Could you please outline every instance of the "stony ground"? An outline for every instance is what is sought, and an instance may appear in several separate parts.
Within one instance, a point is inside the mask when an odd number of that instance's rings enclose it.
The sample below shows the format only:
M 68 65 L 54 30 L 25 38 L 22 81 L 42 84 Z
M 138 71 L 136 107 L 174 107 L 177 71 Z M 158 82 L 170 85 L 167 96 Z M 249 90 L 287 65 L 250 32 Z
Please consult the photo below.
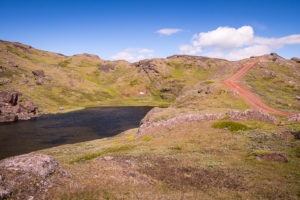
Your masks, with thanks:
M 24 93 L 24 100 L 29 97 L 25 94 L 31 94 L 34 102 L 43 110 L 55 111 L 61 107 L 74 109 L 78 99 L 84 100 L 79 105 L 84 107 L 94 105 L 98 100 L 104 104 L 120 101 L 137 106 L 146 102 L 164 102 L 170 104 L 168 108 L 153 108 L 142 121 L 139 128 L 128 130 L 114 137 L 74 144 L 68 144 L 49 149 L 45 149 L 34 153 L 49 155 L 59 163 L 47 176 L 42 176 L 31 168 L 42 162 L 42 170 L 49 169 L 47 160 L 34 161 L 30 158 L 25 157 L 30 164 L 29 168 L 16 164 L 24 161 L 0 161 L 0 193 L 12 199 L 169 199 L 300 199 L 300 134 L 299 114 L 288 117 L 252 110 L 250 105 L 235 91 L 226 86 L 224 82 L 249 62 L 259 63 L 242 78 L 236 81 L 249 91 L 253 92 L 265 104 L 275 109 L 291 113 L 299 113 L 300 63 L 296 60 L 286 60 L 275 54 L 256 57 L 235 62 L 199 57 L 177 55 L 164 59 L 147 60 L 132 64 L 123 62 L 112 63 L 91 55 L 78 55 L 70 57 L 37 50 L 24 45 L 1 42 L 0 57 L 3 78 L 1 89 L 11 89 L 20 88 Z M 50 96 L 44 94 L 51 85 Z M 13 73 L 18 73 L 11 82 L 7 80 L 13 78 Z M 83 69 L 87 72 L 79 76 Z M 102 90 L 111 84 L 111 88 Z M 120 74 L 124 75 L 119 79 Z

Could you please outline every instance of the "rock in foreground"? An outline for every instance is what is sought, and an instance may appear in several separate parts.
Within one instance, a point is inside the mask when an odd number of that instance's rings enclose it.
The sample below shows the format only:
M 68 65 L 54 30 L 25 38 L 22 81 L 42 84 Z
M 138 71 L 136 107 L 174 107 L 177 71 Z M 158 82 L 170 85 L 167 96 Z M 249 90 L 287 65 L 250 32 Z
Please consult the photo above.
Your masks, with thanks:
M 17 156 L 10 158 L 5 159 L 1 161 L 0 162 L 0 169 L 15 170 L 21 170 L 27 172 L 34 173 L 32 174 L 37 175 L 45 178 L 51 174 L 56 171 L 56 169 L 60 167 L 60 164 L 53 158 L 47 155 L 43 154 L 26 154 L 18 156 Z
M 53 158 L 47 155 L 43 154 L 25 154 L 18 156 L 14 157 L 5 159 L 0 161 L 0 200 L 9 198 L 14 199 L 45 199 L 44 196 L 49 188 L 53 186 L 53 182 L 49 179 L 50 177 L 46 179 L 46 177 L 55 172 L 61 165 Z

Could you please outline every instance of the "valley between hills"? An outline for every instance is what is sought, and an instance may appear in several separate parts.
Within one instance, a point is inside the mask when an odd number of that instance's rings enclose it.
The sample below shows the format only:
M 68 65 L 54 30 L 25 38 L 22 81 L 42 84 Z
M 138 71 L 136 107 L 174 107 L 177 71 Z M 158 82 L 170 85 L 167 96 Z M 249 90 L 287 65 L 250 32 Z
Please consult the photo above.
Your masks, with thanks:
M 274 53 L 235 61 L 198 56 L 176 55 L 165 58 L 149 59 L 133 63 L 122 61 L 108 61 L 91 54 L 79 54 L 70 56 L 39 50 L 27 45 L 14 42 L 0 41 L 0 120 L 13 123 L 19 120 L 25 120 L 47 114 L 63 113 L 90 107 L 113 106 L 154 106 L 140 122 L 139 127 L 122 132 L 116 136 L 73 144 L 66 144 L 7 159 L 0 161 L 0 199 L 167 199 L 299 199 L 300 193 L 300 58 L 288 60 Z

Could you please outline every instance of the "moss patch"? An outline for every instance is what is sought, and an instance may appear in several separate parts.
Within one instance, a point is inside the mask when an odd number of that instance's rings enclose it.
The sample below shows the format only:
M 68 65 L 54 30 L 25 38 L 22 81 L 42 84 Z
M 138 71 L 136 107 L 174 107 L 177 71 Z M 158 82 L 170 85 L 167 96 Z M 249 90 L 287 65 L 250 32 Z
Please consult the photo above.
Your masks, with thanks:
M 143 140 L 144 141 L 151 141 L 152 139 L 152 137 L 150 136 L 146 136 L 148 137 L 144 137 Z
M 242 130 L 242 131 L 250 129 L 249 128 L 249 127 L 243 124 L 237 122 L 229 121 L 226 121 L 222 122 L 215 122 L 212 126 L 213 128 L 226 129 L 230 130 L 231 131 L 237 131 Z
M 129 146 L 123 146 L 114 148 L 110 148 L 103 151 L 90 154 L 85 155 L 77 158 L 71 161 L 70 160 L 70 164 L 78 163 L 79 162 L 88 161 L 93 159 L 97 157 L 105 155 L 105 154 L 114 153 L 122 152 L 131 150 L 136 147 L 132 145 L 127 145 Z

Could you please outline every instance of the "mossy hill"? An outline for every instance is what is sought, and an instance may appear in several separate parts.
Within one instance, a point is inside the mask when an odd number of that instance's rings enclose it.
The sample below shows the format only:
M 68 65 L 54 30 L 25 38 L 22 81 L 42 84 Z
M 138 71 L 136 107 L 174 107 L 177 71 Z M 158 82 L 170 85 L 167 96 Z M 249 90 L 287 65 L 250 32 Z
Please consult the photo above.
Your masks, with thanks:
M 36 152 L 53 156 L 61 165 L 61 169 L 44 180 L 34 179 L 15 189 L 11 195 L 11 199 L 170 199 L 300 199 L 300 158 L 299 121 L 288 121 L 285 117 L 269 115 L 259 111 L 255 111 L 259 116 L 252 116 L 251 112 L 243 111 L 251 116 L 242 118 L 234 118 L 238 112 L 251 108 L 238 93 L 228 88 L 223 82 L 249 62 L 256 62 L 256 66 L 237 82 L 260 98 L 266 105 L 292 113 L 300 113 L 300 63 L 296 60 L 287 60 L 275 54 L 254 57 L 235 62 L 198 56 L 175 55 L 164 59 L 151 59 L 133 63 L 122 61 L 105 61 L 94 55 L 84 54 L 69 56 L 38 50 L 24 44 L 0 41 L 0 74 L 4 81 L 0 86 L 0 90 L 16 90 L 23 93 L 23 98 L 34 101 L 42 112 L 57 112 L 58 108 L 64 107 L 66 111 L 90 106 L 147 105 L 160 105 L 168 108 L 153 108 L 141 122 L 140 128 L 131 129 L 112 137 L 74 144 L 67 144 L 48 149 L 44 149 Z M 17 177 L 15 170 L 0 171 L 5 178 L 12 176 Z M 176 121 L 176 119 L 188 119 L 196 115 L 205 115 L 206 119 Z M 31 72 L 35 70 L 43 70 L 45 75 L 40 77 Z M 141 135 L 140 130 L 144 124 L 149 125 Z M 284 158 L 285 162 L 281 162 L 279 158 Z M 209 116 L 223 116 L 211 118 Z

